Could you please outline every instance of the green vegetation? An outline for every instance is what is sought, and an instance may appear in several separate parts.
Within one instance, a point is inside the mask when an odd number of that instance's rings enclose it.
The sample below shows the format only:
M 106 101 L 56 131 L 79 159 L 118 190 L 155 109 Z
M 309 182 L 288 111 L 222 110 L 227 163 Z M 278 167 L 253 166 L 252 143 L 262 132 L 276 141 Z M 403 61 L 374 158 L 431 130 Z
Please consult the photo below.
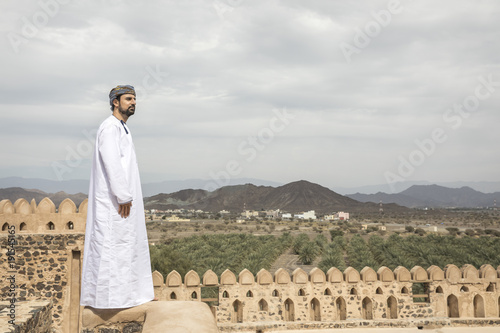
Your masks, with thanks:
M 279 237 L 270 235 L 256 236 L 249 234 L 213 234 L 174 239 L 162 245 L 150 247 L 152 268 L 159 271 L 165 276 L 174 269 L 183 276 L 193 268 L 201 277 L 209 268 L 219 275 L 227 268 L 236 274 L 246 268 L 255 274 L 262 268 L 269 269 L 275 260 L 288 249 L 292 249 L 302 264 L 316 265 L 325 272 L 332 267 L 336 267 L 342 271 L 351 266 L 359 271 L 368 266 L 376 270 L 383 265 L 393 270 L 398 266 L 403 266 L 409 269 L 417 265 L 421 266 L 425 269 L 434 264 L 442 268 L 449 264 L 454 264 L 460 267 L 465 264 L 471 264 L 477 268 L 484 264 L 490 264 L 494 267 L 500 266 L 500 238 L 492 237 L 495 233 L 487 229 L 482 236 L 477 230 L 467 230 L 463 236 L 456 236 L 454 229 L 450 230 L 454 235 L 443 236 L 432 234 L 424 235 L 415 228 L 409 236 L 402 236 L 395 233 L 386 238 L 376 235 L 366 238 L 359 234 L 346 234 L 336 231 L 330 233 L 333 237 L 330 242 L 322 233 L 312 239 L 305 233 L 293 237 L 287 232 Z
M 331 267 L 336 267 L 343 271 L 347 267 L 344 260 L 344 252 L 346 247 L 346 243 L 345 239 L 341 236 L 336 236 L 332 241 L 332 242 L 328 244 L 324 252 L 321 260 L 318 266 L 321 269 L 326 273 Z
M 217 235 L 204 235 L 175 239 L 168 244 L 156 246 L 150 246 L 151 265 L 153 270 L 157 270 L 165 276 L 174 269 L 183 276 L 191 269 L 195 270 L 200 277 L 209 269 L 220 275 L 224 270 L 229 269 L 236 274 L 246 268 L 255 274 L 262 268 L 269 269 L 274 261 L 292 244 L 292 237 L 287 233 L 279 237 L 271 236 L 255 236 L 247 234 L 233 234 Z
M 360 235 L 356 234 L 349 243 L 347 247 L 347 253 L 349 260 L 349 265 L 355 268 L 360 267 L 362 268 L 366 266 L 373 267 L 377 266 L 378 264 L 375 260 L 373 255 L 368 245 Z
M 299 260 L 304 264 L 307 265 L 311 265 L 318 255 L 320 254 L 321 250 L 320 246 L 315 242 L 311 241 L 307 241 L 304 245 L 300 250 L 299 256 Z
M 348 252 L 350 265 L 359 270 L 365 266 L 369 266 L 376 270 L 381 266 L 386 266 L 393 270 L 398 266 L 403 266 L 409 269 L 417 265 L 427 268 L 433 264 L 443 268 L 448 264 L 454 264 L 460 267 L 465 264 L 471 264 L 477 268 L 484 264 L 490 264 L 495 267 L 500 264 L 500 238 L 480 237 L 479 238 L 430 235 L 424 236 L 411 235 L 405 238 L 393 233 L 386 241 L 378 236 L 372 236 L 368 242 L 368 252 L 359 240 L 355 240 L 355 245 L 349 244 L 349 247 L 354 246 L 360 253 Z

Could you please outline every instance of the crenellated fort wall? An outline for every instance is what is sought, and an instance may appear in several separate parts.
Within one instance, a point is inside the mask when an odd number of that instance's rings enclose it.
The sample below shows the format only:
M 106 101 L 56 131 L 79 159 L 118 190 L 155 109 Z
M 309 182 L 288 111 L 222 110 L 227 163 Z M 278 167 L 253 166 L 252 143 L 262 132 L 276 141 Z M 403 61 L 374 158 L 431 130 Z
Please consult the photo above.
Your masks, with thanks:
M 299 268 L 291 274 L 281 268 L 273 274 L 263 269 L 255 275 L 246 269 L 236 274 L 228 270 L 217 276 L 213 271 L 206 271 L 201 278 L 195 271 L 190 271 L 183 277 L 174 270 L 164 277 L 158 272 L 153 273 L 154 294 L 162 301 L 212 301 L 212 310 L 221 331 L 274 330 L 370 326 L 403 327 L 433 322 L 442 325 L 500 325 L 500 269 L 485 264 L 478 269 L 471 265 L 458 266 L 448 265 L 443 268 L 432 266 L 426 270 L 418 266 L 412 268 L 398 267 L 393 270 L 383 266 L 376 271 L 368 267 L 358 271 L 351 267 L 343 271 L 333 267 L 326 274 L 316 267 L 308 273 Z M 79 299 L 81 268 L 87 205 L 87 200 L 78 207 L 69 199 L 64 200 L 57 209 L 50 199 L 45 198 L 38 204 L 20 199 L 13 204 L 8 200 L 0 201 L 0 298 L 4 301 L 11 299 L 9 276 L 16 275 L 15 292 L 18 301 L 51 300 L 53 325 L 56 332 L 77 332 L 80 328 L 81 309 Z M 209 299 L 201 299 L 204 288 L 218 289 L 218 294 Z M 14 253 L 11 252 L 11 240 L 15 238 Z
M 84 200 L 77 209 L 75 203 L 68 198 L 62 201 L 57 209 L 55 205 L 49 198 L 45 198 L 37 205 L 34 199 L 29 204 L 27 200 L 20 198 L 14 204 L 9 200 L 0 200 L 0 222 L 1 230 L 5 232 L 11 226 L 15 227 L 16 234 L 31 233 L 45 233 L 52 234 L 59 233 L 76 232 L 85 233 L 85 228 L 87 211 L 88 199 Z
M 418 265 L 410 270 L 404 267 L 397 267 L 394 271 L 382 266 L 376 273 L 372 268 L 366 267 L 360 272 L 350 267 L 343 272 L 333 267 L 326 274 L 316 267 L 308 274 L 301 269 L 296 269 L 291 275 L 283 269 L 277 270 L 274 275 L 263 269 L 255 275 L 245 269 L 237 275 L 227 269 L 220 277 L 208 270 L 201 279 L 194 271 L 188 272 L 184 278 L 184 284 L 179 273 L 173 271 L 164 279 L 160 273 L 154 271 L 153 276 L 156 296 L 161 300 L 200 300 L 201 287 L 219 286 L 218 305 L 213 308 L 218 323 L 225 327 L 230 327 L 229 323 L 268 322 L 333 322 L 347 320 L 418 320 L 436 318 L 500 318 L 500 294 L 498 290 L 500 267 L 496 270 L 490 265 L 483 265 L 479 270 L 468 264 L 460 269 L 454 265 L 447 265 L 444 270 L 434 265 L 425 270 Z M 412 292 L 416 284 L 423 288 L 420 295 Z
M 37 205 L 33 199 L 30 204 L 24 199 L 19 199 L 13 204 L 8 200 L 0 200 L 0 224 L 1 228 L 0 237 L 0 301 L 11 301 L 13 292 L 15 295 L 15 306 L 37 300 L 51 300 L 53 326 L 57 332 L 77 332 L 80 319 L 80 310 L 79 301 L 81 268 L 87 210 L 87 199 L 78 208 L 69 198 L 62 201 L 57 210 L 53 202 L 49 198 L 45 198 Z M 19 323 L 21 307 L 18 307 L 16 319 Z M 10 282 L 12 277 L 16 278 L 14 283 Z

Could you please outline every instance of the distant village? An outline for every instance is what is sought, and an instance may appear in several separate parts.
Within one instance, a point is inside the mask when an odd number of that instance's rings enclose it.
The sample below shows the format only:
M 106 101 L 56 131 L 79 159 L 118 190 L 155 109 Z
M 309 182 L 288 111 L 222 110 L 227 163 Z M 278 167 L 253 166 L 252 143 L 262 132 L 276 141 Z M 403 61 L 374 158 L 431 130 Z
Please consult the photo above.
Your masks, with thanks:
M 189 209 L 172 209 L 164 210 L 153 209 L 149 210 L 145 210 L 146 221 L 188 222 L 192 219 L 225 219 L 234 220 L 239 223 L 250 220 L 275 220 L 280 221 L 284 220 L 295 221 L 301 220 L 314 221 L 345 221 L 349 220 L 349 212 L 337 212 L 327 215 L 317 216 L 314 210 L 311 210 L 294 214 L 281 211 L 280 209 L 272 210 L 245 210 L 239 214 L 224 210 L 220 211 L 216 213 L 199 210 Z

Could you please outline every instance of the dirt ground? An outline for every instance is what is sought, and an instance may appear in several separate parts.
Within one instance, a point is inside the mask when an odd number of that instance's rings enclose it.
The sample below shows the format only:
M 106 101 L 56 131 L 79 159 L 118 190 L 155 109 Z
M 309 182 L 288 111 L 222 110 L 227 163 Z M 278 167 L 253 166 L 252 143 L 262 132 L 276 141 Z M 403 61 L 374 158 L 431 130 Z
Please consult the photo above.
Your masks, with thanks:
M 429 329 L 424 329 L 420 330 L 417 328 L 365 328 L 361 329 L 357 328 L 347 329 L 337 329 L 317 330 L 303 331 L 305 330 L 300 330 L 285 331 L 288 333 L 303 333 L 307 332 L 316 333 L 387 333 L 416 333 L 418 332 L 433 333 L 500 333 L 500 327 L 451 327 L 447 328 Z M 274 332 L 277 333 L 284 331 L 270 331 L 270 333 Z

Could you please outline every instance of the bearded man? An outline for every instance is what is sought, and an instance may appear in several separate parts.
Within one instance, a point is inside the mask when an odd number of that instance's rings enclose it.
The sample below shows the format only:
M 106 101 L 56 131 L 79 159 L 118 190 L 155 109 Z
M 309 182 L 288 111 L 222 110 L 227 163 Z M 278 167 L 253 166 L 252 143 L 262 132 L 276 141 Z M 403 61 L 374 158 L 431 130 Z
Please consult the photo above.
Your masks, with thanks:
M 112 113 L 99 127 L 97 134 L 90 181 L 84 250 L 81 295 L 80 301 L 81 305 L 101 309 L 133 307 L 154 300 L 148 241 L 146 230 L 142 192 L 136 156 L 131 133 L 126 123 L 130 116 L 134 115 L 136 110 L 136 96 L 134 87 L 127 85 L 112 88 L 109 97 Z

